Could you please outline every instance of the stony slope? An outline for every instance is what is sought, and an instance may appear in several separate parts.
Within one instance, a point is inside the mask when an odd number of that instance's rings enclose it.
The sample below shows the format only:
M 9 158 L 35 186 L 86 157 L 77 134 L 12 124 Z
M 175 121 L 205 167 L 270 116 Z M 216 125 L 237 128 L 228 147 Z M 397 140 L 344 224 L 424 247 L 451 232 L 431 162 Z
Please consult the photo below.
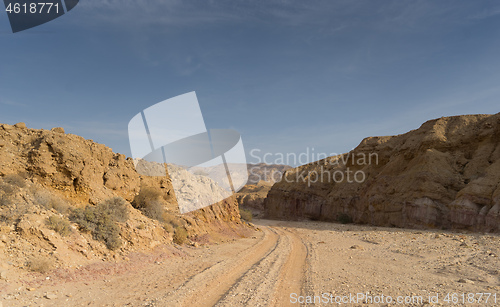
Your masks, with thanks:
M 426 122 L 420 128 L 401 135 L 365 138 L 353 151 L 343 155 L 332 157 L 287 171 L 283 180 L 274 185 L 265 201 L 266 215 L 271 218 L 288 219 L 308 218 L 313 219 L 350 221 L 386 226 L 415 227 L 463 228 L 480 231 L 500 231 L 500 113 L 495 115 L 471 115 L 440 118 Z
M 50 260 L 52 268 L 81 264 L 88 260 L 125 258 L 130 251 L 147 251 L 160 245 L 171 244 L 175 229 L 184 227 L 189 237 L 187 242 L 194 245 L 241 236 L 249 229 L 241 222 L 236 197 L 231 197 L 214 205 L 180 216 L 169 177 L 141 177 L 135 170 L 133 160 L 113 151 L 105 146 L 75 135 L 66 134 L 62 128 L 47 130 L 28 129 L 24 123 L 14 125 L 0 124 L 0 270 L 4 275 L 15 274 L 16 270 L 28 268 L 33 260 L 41 261 Z M 119 239 L 122 243 L 120 247 L 112 251 L 107 248 L 107 241 L 99 240 L 99 236 L 83 230 L 82 226 L 69 219 L 76 209 L 88 206 L 95 208 L 100 204 L 116 197 L 123 198 L 128 216 L 127 221 L 117 221 Z M 48 225 L 48 219 L 54 216 L 70 224 L 69 233 L 64 237 L 54 225 Z M 197 177 L 186 178 L 186 184 L 197 186 Z M 140 201 L 149 203 L 148 211 L 140 206 Z

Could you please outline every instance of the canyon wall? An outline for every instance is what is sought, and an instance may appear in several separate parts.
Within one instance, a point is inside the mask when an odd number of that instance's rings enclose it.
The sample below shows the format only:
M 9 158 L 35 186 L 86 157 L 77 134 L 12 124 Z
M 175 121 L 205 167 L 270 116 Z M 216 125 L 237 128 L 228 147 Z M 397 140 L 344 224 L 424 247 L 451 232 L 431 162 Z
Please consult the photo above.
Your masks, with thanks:
M 277 219 L 307 219 L 361 223 L 385 226 L 408 227 L 458 228 L 494 232 L 500 230 L 500 113 L 495 115 L 472 115 L 445 117 L 426 122 L 420 128 L 401 135 L 378 137 L 368 137 L 349 153 L 325 159 L 287 171 L 282 180 L 273 186 L 264 203 L 266 217 Z

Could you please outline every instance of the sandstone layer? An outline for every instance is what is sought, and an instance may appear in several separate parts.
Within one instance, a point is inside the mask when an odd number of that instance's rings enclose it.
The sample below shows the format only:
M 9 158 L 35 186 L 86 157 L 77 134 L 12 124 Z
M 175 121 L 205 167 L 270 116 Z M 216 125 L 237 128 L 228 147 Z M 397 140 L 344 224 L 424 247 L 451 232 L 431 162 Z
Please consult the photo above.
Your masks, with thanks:
M 349 153 L 328 158 L 287 171 L 282 180 L 273 186 L 264 204 L 267 217 L 278 219 L 308 219 L 363 223 L 384 226 L 411 227 L 460 228 L 471 230 L 495 232 L 500 230 L 500 113 L 495 115 L 472 115 L 445 117 L 426 122 L 420 128 L 401 135 L 378 137 L 368 137 Z

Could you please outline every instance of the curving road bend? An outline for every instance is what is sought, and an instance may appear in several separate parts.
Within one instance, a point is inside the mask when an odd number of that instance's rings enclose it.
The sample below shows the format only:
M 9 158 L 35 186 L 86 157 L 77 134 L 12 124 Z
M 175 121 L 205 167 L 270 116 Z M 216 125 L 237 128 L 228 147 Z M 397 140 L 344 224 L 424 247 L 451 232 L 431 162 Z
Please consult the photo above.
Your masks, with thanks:
M 272 222 L 261 221 L 259 226 L 263 233 L 255 244 L 243 250 L 235 256 L 221 261 L 190 277 L 184 284 L 155 302 L 168 305 L 185 306 L 287 306 L 290 302 L 290 293 L 301 293 L 303 287 L 306 265 L 307 249 L 295 231 L 285 227 L 271 226 Z

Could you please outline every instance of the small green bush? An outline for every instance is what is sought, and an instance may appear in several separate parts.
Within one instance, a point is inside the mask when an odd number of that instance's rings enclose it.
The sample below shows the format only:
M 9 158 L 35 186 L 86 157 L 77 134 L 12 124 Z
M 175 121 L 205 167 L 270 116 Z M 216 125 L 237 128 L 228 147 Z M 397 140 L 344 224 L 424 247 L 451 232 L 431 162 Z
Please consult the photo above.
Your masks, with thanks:
M 251 222 L 253 217 L 252 212 L 250 210 L 246 209 L 240 208 L 240 215 L 242 219 L 248 222 Z
M 188 237 L 186 229 L 183 227 L 177 227 L 174 232 L 173 238 L 173 242 L 180 245 L 184 244 L 187 240 L 187 236 Z
M 128 218 L 128 211 L 126 201 L 120 198 L 114 197 L 116 198 L 109 199 L 94 207 L 92 206 L 88 206 L 84 208 L 78 208 L 72 211 L 70 218 L 79 225 L 82 230 L 92 232 L 94 239 L 104 242 L 109 249 L 114 250 L 121 246 L 120 231 L 117 222 L 125 222 Z
M 71 232 L 71 227 L 69 221 L 64 218 L 54 215 L 49 217 L 46 221 L 47 226 L 52 229 L 54 230 L 63 236 L 68 236 Z
M 345 213 L 338 214 L 337 221 L 343 224 L 348 224 L 353 222 L 353 219 L 349 215 Z

